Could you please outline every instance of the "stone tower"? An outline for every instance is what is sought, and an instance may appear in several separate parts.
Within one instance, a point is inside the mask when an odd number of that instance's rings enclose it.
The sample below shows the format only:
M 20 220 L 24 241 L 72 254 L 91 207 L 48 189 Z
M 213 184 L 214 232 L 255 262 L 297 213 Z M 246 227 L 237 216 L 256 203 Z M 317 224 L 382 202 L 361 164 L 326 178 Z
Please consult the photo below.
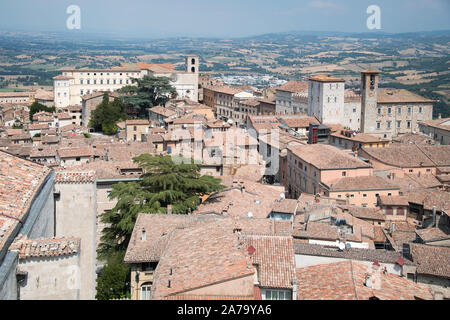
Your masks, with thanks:
M 186 72 L 189 73 L 197 73 L 198 75 L 199 69 L 199 60 L 198 56 L 194 55 L 186 55 L 185 60 L 186 58 Z
M 361 132 L 366 133 L 372 134 L 376 133 L 377 108 L 378 90 L 379 70 L 367 70 L 361 71 L 361 93 L 362 97 L 361 104 Z

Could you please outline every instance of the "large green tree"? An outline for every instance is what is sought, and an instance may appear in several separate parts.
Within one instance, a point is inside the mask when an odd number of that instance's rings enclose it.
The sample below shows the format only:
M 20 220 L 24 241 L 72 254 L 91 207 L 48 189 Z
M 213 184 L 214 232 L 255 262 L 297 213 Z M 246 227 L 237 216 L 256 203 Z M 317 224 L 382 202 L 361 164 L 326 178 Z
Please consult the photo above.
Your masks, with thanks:
M 138 213 L 167 213 L 167 206 L 172 204 L 172 213 L 177 214 L 185 214 L 195 209 L 200 204 L 202 195 L 222 189 L 223 187 L 220 183 L 220 179 L 209 176 L 201 176 L 200 167 L 192 161 L 173 161 L 172 156 L 165 156 L 144 154 L 133 159 L 145 172 L 138 181 L 124 183 L 120 182 L 114 185 L 110 194 L 110 199 L 116 199 L 117 203 L 113 209 L 102 214 L 101 220 L 108 225 L 103 231 L 98 251 L 100 258 L 106 258 L 118 252 L 125 252 L 129 242 Z
M 97 131 L 101 131 L 108 135 L 114 135 L 117 131 L 117 123 L 126 119 L 127 117 L 125 107 L 121 99 L 117 98 L 110 102 L 108 93 L 105 93 L 102 101 L 91 114 L 91 119 L 88 125 L 92 127 Z
M 41 111 L 44 111 L 52 113 L 56 110 L 54 106 L 50 107 L 48 107 L 35 101 L 36 102 L 33 102 L 29 108 L 30 109 L 29 114 L 29 118 L 31 122 L 33 119 L 33 115 Z
M 96 299 L 99 300 L 107 300 L 116 299 L 129 298 L 130 286 L 130 266 L 124 263 L 123 264 L 124 253 L 118 253 L 108 258 L 107 264 L 105 265 L 96 281 L 97 282 Z
M 124 94 L 123 100 L 126 105 L 135 109 L 138 113 L 138 117 L 147 117 L 147 108 L 159 105 L 164 105 L 171 98 L 175 98 L 177 95 L 176 89 L 170 84 L 170 78 L 164 77 L 145 76 L 142 78 L 132 78 L 132 82 L 138 84 L 126 86 L 118 90 L 119 92 Z

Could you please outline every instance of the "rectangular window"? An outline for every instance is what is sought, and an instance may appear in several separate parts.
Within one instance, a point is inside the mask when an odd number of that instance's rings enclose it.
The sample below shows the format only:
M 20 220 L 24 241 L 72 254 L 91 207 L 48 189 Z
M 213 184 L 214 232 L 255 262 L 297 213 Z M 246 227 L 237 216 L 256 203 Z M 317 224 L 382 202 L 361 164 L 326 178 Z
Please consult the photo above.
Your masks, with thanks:
M 272 290 L 266 290 L 265 293 L 265 300 L 291 300 L 291 293 L 290 291 Z
M 378 114 L 381 114 L 381 108 L 378 108 Z
M 419 107 L 419 113 L 422 113 L 422 107 Z
M 391 114 L 391 108 L 389 106 L 388 110 L 388 114 Z
M 397 128 L 400 128 L 401 126 L 401 121 L 397 121 Z
M 342 177 L 343 175 L 345 178 L 346 174 L 346 171 L 343 171 L 342 173 Z
M 401 107 L 398 107 L 398 112 L 397 110 L 398 114 L 401 114 Z
M 387 128 L 390 129 L 391 127 L 391 121 L 387 121 Z
M 141 288 L 141 300 L 150 300 L 151 288 L 151 286 L 149 285 L 143 285 Z
M 377 129 L 380 129 L 381 127 L 381 123 L 379 122 L 377 122 Z
M 408 129 L 411 128 L 411 121 L 407 121 L 407 127 Z
M 408 114 L 412 113 L 411 112 L 411 107 L 408 107 Z

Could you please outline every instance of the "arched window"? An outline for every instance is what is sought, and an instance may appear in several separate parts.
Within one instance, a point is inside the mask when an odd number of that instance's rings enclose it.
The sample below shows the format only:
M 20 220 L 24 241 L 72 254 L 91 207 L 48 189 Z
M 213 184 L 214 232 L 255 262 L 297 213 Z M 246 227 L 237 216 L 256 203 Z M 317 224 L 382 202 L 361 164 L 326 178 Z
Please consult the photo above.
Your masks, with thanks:
M 191 67 L 191 72 L 195 72 L 195 67 Z
M 150 298 L 152 283 L 150 282 L 145 282 L 145 283 L 141 285 L 140 294 L 140 300 L 150 300 Z
M 192 58 L 191 63 L 191 64 L 195 64 L 196 63 L 194 58 Z

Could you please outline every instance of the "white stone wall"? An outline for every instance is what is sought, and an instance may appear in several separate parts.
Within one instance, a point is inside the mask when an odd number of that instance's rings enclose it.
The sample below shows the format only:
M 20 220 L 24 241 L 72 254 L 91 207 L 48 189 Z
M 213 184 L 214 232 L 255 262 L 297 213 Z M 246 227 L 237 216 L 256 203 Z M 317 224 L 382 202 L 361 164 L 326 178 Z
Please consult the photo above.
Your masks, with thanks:
M 342 120 L 342 126 L 347 127 L 352 130 L 359 131 L 361 130 L 361 103 L 360 101 L 357 101 L 353 102 L 344 102 L 344 112 Z
M 79 253 L 68 256 L 30 258 L 19 261 L 18 269 L 23 272 L 29 273 L 24 283 L 19 286 L 21 300 L 77 300 L 80 296 L 80 255 Z
M 289 114 L 293 112 L 293 108 L 292 93 L 286 91 L 276 90 L 276 112 L 284 114 L 285 113 Z
M 80 298 L 88 300 L 95 298 L 96 276 L 95 270 L 97 253 L 96 255 L 97 244 L 96 241 L 97 235 L 96 231 L 97 213 L 96 182 L 90 183 L 55 183 L 55 191 L 60 193 L 60 198 L 56 203 L 56 237 L 81 237 L 81 242 L 80 269 L 81 275 Z
M 62 108 L 70 105 L 71 99 L 71 88 L 73 85 L 73 80 L 54 80 L 54 99 L 55 107 L 58 108 Z
M 342 124 L 344 117 L 344 83 L 340 82 L 325 82 L 311 81 L 310 79 L 308 86 L 308 115 L 316 117 L 321 123 L 338 124 Z

